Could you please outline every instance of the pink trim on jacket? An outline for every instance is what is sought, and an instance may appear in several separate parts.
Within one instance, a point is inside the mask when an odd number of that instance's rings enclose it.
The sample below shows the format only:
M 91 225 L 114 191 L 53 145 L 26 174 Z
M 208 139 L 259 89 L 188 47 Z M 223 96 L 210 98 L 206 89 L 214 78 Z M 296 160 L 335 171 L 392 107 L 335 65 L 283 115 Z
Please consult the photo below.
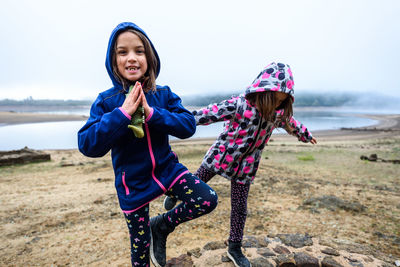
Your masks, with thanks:
M 154 109 L 152 108 L 150 108 L 150 113 L 149 114 L 145 120 L 145 122 L 148 122 L 151 118 L 154 112 Z
M 151 144 L 150 134 L 149 129 L 147 124 L 145 124 L 146 133 L 147 137 L 148 145 L 151 158 L 152 164 L 152 176 L 153 178 L 158 184 L 162 189 L 165 193 L 167 190 L 162 184 L 156 177 L 154 173 L 156 165 L 155 162 L 155 160 Z
M 185 171 L 176 177 L 168 189 L 168 190 L 172 188 L 175 183 L 184 175 L 190 172 L 187 170 Z
M 125 214 L 129 214 L 136 211 L 137 210 L 148 204 L 154 200 L 158 198 L 163 195 L 159 195 L 161 196 L 158 196 L 146 203 L 140 206 L 139 207 L 132 210 L 122 210 Z M 177 178 L 175 178 L 172 184 L 169 189 L 172 188 L 173 185 L 185 174 L 189 172 L 187 169 L 186 171 L 185 171 L 177 176 Z
M 131 115 L 130 115 L 121 107 L 119 107 L 119 109 L 130 121 L 131 119 Z

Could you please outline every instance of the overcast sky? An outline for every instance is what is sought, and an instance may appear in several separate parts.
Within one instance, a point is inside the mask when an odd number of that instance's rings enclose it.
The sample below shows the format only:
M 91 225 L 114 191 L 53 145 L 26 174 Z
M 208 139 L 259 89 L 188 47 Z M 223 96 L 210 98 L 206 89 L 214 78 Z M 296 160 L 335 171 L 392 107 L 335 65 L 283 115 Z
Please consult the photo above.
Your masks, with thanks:
M 31 96 L 36 99 L 94 99 L 98 93 L 112 87 L 105 68 L 105 53 L 110 33 L 119 22 L 132 21 L 144 29 L 156 47 L 161 60 L 161 73 L 156 83 L 170 86 L 173 91 L 180 95 L 188 95 L 210 93 L 241 92 L 250 83 L 266 64 L 272 61 L 281 61 L 291 65 L 295 82 L 295 93 L 301 91 L 334 92 L 377 92 L 387 95 L 400 96 L 400 0 L 340 0 L 330 1 L 316 0 L 234 1 L 230 0 L 176 1 L 172 0 L 148 1 L 92 1 L 78 0 L 60 1 L 48 0 L 24 1 L 2 0 L 0 4 L 0 99 L 8 98 L 21 99 Z

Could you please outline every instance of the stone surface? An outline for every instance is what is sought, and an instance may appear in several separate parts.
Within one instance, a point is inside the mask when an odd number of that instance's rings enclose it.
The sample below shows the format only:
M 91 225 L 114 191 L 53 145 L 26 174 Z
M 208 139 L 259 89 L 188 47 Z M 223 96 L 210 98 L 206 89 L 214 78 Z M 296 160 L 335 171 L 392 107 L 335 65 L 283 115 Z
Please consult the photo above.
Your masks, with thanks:
M 214 242 L 210 242 L 206 244 L 203 248 L 205 250 L 214 250 L 219 249 L 226 248 L 226 246 L 224 242 L 225 241 L 212 241 Z
M 264 248 L 259 248 L 257 249 L 257 253 L 264 257 L 270 257 L 275 256 L 277 255 L 268 248 L 262 247 Z
M 328 256 L 326 256 L 322 261 L 321 266 L 324 267 L 344 267 L 344 266 L 335 261 L 332 257 Z
M 193 266 L 193 262 L 190 256 L 186 254 L 184 254 L 180 256 L 179 257 L 170 259 L 166 264 L 166 267 L 191 267 Z
M 382 258 L 389 259 L 387 261 L 376 258 L 366 247 L 356 243 L 344 240 L 311 238 L 307 235 L 291 234 L 279 234 L 272 236 L 246 236 L 246 241 L 250 245 L 243 249 L 243 253 L 248 257 L 253 267 L 265 266 L 266 267 L 334 267 L 385 267 L 394 266 L 395 259 L 389 255 L 383 255 Z M 232 267 L 233 265 L 226 253 L 227 250 L 225 241 L 207 243 L 202 250 L 198 249 L 193 249 L 177 258 L 170 259 L 167 266 L 171 266 L 184 267 L 188 266 L 203 267 Z M 298 240 L 304 242 L 309 239 L 312 241 L 312 245 L 299 246 Z M 356 250 L 356 253 L 350 252 Z M 379 254 L 375 250 L 374 253 Z M 293 239 L 292 237 L 298 237 Z
M 332 211 L 337 211 L 338 209 L 342 209 L 347 211 L 360 212 L 365 211 L 366 207 L 363 205 L 355 201 L 353 202 L 346 201 L 339 198 L 335 196 L 329 195 L 325 195 L 323 196 L 310 198 L 304 201 L 302 207 L 305 208 L 314 208 L 312 209 L 324 208 L 328 209 Z
M 313 242 L 310 236 L 306 234 L 307 235 L 297 234 L 281 234 L 277 235 L 282 241 L 285 245 L 297 248 L 300 248 L 305 246 L 309 246 L 313 245 Z
M 296 266 L 296 263 L 294 259 L 294 255 L 292 254 L 283 254 L 279 255 L 274 259 L 278 267 L 283 267 Z
M 294 258 L 296 265 L 296 266 L 303 267 L 319 267 L 319 263 L 318 259 L 306 253 L 302 252 L 298 253 L 295 253 Z
M 340 253 L 336 250 L 332 248 L 328 247 L 326 248 L 321 250 L 322 253 L 329 255 L 336 256 L 340 256 Z
M 190 250 L 186 253 L 190 256 L 193 256 L 197 258 L 199 258 L 201 256 L 201 252 L 200 248 L 197 248 Z
M 253 260 L 251 260 L 252 267 L 274 267 L 274 265 L 269 261 L 263 257 L 259 257 Z
M 0 166 L 5 166 L 19 164 L 23 164 L 37 162 L 49 161 L 52 159 L 51 158 L 50 154 L 45 153 L 41 151 L 29 149 L 30 148 L 25 147 L 25 148 L 19 150 L 5 151 L 0 151 Z
M 242 243 L 242 247 L 246 248 L 255 247 L 257 248 L 260 247 L 259 242 L 257 238 L 253 236 L 244 236 Z
M 281 254 L 289 254 L 290 252 L 291 251 L 287 248 L 283 246 L 279 245 L 274 248 L 273 249 L 276 253 Z

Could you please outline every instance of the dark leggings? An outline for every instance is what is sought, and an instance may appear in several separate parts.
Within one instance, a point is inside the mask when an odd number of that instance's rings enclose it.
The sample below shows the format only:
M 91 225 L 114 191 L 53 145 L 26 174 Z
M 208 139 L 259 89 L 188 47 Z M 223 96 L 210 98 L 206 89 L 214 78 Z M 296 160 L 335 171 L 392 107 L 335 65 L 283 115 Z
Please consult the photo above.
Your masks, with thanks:
M 230 233 L 229 240 L 233 242 L 241 242 L 243 238 L 243 233 L 247 215 L 247 201 L 250 185 L 248 184 L 241 184 L 231 180 L 231 206 L 230 229 Z M 217 174 L 207 169 L 201 165 L 195 174 L 199 178 L 206 183 Z
M 190 173 L 189 173 L 182 176 L 167 193 L 173 195 L 183 202 L 163 216 L 167 219 L 167 223 L 174 227 L 182 223 L 196 218 L 211 212 L 217 206 L 218 198 L 214 190 L 197 177 Z M 125 218 L 129 229 L 131 245 L 131 258 L 132 266 L 149 266 L 150 229 L 149 210 L 149 203 L 147 205 L 135 211 L 128 214 L 124 213 Z

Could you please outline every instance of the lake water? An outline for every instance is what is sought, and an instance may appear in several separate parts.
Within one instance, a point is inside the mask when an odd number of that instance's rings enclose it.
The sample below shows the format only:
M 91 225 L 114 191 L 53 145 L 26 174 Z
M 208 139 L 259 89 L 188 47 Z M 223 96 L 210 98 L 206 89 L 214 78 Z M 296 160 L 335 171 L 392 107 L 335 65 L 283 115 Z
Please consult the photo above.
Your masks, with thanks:
M 69 121 L 67 122 L 57 122 L 35 123 L 5 126 L 0 126 L 0 150 L 9 150 L 20 149 L 26 146 L 33 149 L 73 149 L 77 148 L 77 131 L 84 125 L 85 121 Z M 303 123 L 310 131 L 336 129 L 343 127 L 361 127 L 375 124 L 377 121 L 357 116 L 361 114 L 384 114 L 387 112 L 381 111 L 372 111 L 348 109 L 343 109 L 310 108 L 308 109 L 295 109 L 295 118 Z M 195 134 L 192 138 L 217 137 L 223 127 L 223 123 L 216 123 L 206 126 L 198 126 Z M 78 111 L 67 111 L 47 112 L 50 113 L 59 113 L 88 114 L 88 110 L 80 110 Z M 274 133 L 284 133 L 283 129 Z

